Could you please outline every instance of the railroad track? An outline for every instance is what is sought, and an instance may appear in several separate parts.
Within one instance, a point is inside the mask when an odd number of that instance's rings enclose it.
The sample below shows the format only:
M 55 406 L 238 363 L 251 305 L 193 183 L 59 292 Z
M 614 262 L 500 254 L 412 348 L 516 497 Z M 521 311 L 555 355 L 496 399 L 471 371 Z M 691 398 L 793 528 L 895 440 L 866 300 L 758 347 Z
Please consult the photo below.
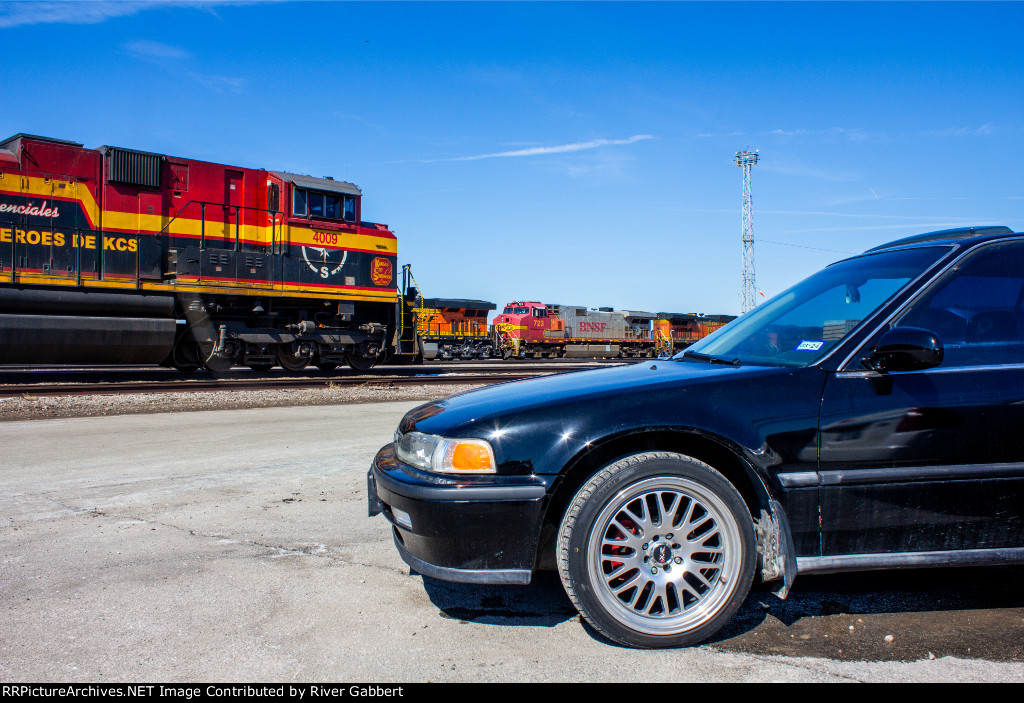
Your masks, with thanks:
M 0 398 L 22 397 L 33 398 L 40 397 L 225 391 L 281 390 L 358 387 L 395 387 L 417 385 L 486 385 L 569 371 L 596 368 L 597 365 L 562 364 L 496 372 L 492 371 L 453 371 L 448 367 L 437 369 L 399 367 L 385 368 L 371 375 L 338 375 L 323 373 L 312 375 L 280 377 L 254 374 L 245 371 L 218 376 L 169 379 L 158 372 L 144 371 L 145 378 L 134 378 L 75 381 L 73 372 L 61 372 L 67 376 L 61 382 L 43 382 L 29 374 L 0 374 L 0 381 L 10 381 L 12 376 L 19 376 L 18 382 L 0 382 Z

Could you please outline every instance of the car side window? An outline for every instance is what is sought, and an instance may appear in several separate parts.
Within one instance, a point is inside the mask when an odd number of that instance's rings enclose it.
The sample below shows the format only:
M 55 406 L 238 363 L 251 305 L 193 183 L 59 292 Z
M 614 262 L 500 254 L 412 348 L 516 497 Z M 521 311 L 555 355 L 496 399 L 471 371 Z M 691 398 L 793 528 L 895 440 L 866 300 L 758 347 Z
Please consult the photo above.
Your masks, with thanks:
M 938 281 L 894 323 L 894 327 L 917 327 L 936 333 L 942 341 L 945 353 L 942 367 L 1024 364 L 1024 243 L 1009 243 L 984 248 L 968 257 Z

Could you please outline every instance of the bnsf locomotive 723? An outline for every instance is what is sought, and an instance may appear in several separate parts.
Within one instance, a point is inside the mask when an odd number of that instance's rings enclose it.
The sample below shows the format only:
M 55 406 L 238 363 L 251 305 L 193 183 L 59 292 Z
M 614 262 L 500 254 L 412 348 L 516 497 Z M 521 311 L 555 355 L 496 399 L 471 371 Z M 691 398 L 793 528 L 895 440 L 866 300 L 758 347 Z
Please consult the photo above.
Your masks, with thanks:
M 263 169 L 236 167 L 115 147 L 86 148 L 74 142 L 20 134 L 0 143 L 0 363 L 162 363 L 182 369 L 222 370 L 236 363 L 263 370 L 277 364 L 294 371 L 312 363 L 326 370 L 344 363 L 365 370 L 391 353 L 412 357 L 417 352 L 410 308 L 398 298 L 396 237 L 385 225 L 361 221 L 361 190 L 351 183 Z
M 674 313 L 653 313 L 602 308 L 595 310 L 580 306 L 561 305 L 525 301 L 509 303 L 494 321 L 495 351 L 506 358 L 531 356 L 584 357 L 650 357 L 670 354 L 694 342 L 735 318 L 726 315 L 703 316 Z
M 488 328 L 487 312 L 496 308 L 493 303 L 477 300 L 416 298 L 417 330 L 421 339 L 424 359 L 449 359 L 561 357 L 649 357 L 670 355 L 714 331 L 735 318 L 727 315 L 703 315 L 661 312 L 654 313 L 550 304 L 526 301 L 509 303 Z

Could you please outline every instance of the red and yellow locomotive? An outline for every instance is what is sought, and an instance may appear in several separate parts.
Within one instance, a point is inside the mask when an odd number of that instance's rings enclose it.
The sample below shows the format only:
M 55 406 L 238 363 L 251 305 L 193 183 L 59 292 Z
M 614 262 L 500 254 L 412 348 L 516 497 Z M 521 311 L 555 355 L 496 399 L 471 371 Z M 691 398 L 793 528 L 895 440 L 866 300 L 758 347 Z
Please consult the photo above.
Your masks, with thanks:
M 653 313 L 605 308 L 592 309 L 581 306 L 546 304 L 533 301 L 510 302 L 495 319 L 493 326 L 496 352 L 505 358 L 542 357 L 618 357 L 637 358 L 669 355 L 691 344 L 734 318 L 726 315 L 702 316 L 693 314 Z
M 392 352 L 412 357 L 417 349 L 408 307 L 399 301 L 396 277 L 397 239 L 385 225 L 361 221 L 361 189 L 350 183 L 270 170 L 236 167 L 116 147 L 85 148 L 74 142 L 20 134 L 0 143 L 0 363 L 162 363 L 186 370 L 202 367 L 218 371 L 238 362 L 260 370 L 279 364 L 292 371 L 313 363 L 326 370 L 343 363 L 365 370 Z

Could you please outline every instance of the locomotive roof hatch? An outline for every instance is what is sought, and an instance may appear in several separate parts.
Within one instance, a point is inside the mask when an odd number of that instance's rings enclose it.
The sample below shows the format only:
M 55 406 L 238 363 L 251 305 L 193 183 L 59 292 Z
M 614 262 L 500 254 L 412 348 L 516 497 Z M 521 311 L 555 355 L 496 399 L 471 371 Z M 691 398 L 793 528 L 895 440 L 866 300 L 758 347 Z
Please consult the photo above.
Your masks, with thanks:
M 675 322 L 682 322 L 695 321 L 699 316 L 693 313 L 662 312 L 658 312 L 657 315 L 659 319 L 663 319 Z
M 24 139 L 61 144 L 76 147 L 81 147 L 84 145 L 73 141 L 23 133 L 18 133 L 0 143 L 0 148 L 7 149 L 9 144 Z
M 438 309 L 442 308 L 476 310 L 495 310 L 497 306 L 493 303 L 479 300 L 459 299 L 423 298 L 422 303 L 424 307 Z
M 361 196 L 362 192 L 360 188 L 354 184 L 343 181 L 336 181 L 330 178 L 320 178 L 307 175 L 294 174 L 286 172 L 270 171 L 275 176 L 303 188 L 340 193 L 350 195 Z
M 77 148 L 81 148 L 83 144 L 67 140 L 59 139 L 24 133 L 18 133 L 0 142 L 0 167 L 7 166 L 15 168 L 20 168 L 20 154 L 22 146 L 22 142 L 26 140 L 53 143 Z

